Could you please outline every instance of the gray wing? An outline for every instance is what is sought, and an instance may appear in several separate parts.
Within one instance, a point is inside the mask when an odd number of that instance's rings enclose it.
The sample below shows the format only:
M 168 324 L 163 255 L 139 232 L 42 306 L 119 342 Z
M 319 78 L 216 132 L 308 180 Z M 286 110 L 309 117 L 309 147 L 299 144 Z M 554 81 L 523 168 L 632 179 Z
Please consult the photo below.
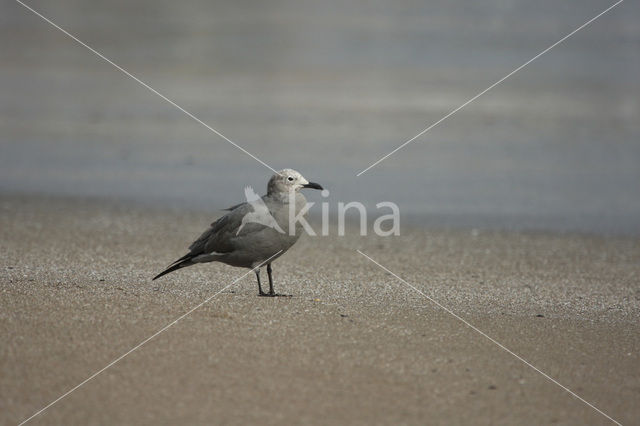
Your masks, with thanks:
M 238 242 L 248 235 L 265 230 L 266 226 L 256 223 L 246 223 L 239 235 L 236 235 L 238 229 L 242 223 L 242 219 L 246 214 L 254 211 L 253 207 L 247 203 L 243 203 L 233 207 L 233 210 L 216 220 L 200 237 L 189 246 L 190 256 L 194 256 L 203 253 L 230 253 L 237 249 Z
M 244 205 L 248 203 L 244 202 L 242 203 L 236 204 L 228 208 L 223 209 L 221 210 L 228 211 L 232 211 L 239 207 Z

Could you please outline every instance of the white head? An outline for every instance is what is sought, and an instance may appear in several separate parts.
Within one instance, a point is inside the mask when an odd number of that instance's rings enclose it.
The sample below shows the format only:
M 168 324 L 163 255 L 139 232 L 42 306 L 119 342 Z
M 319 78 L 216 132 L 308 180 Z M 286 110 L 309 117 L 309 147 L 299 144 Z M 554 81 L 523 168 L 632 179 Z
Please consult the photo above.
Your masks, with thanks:
M 319 184 L 307 181 L 299 172 L 292 169 L 283 169 L 272 176 L 269 181 L 267 191 L 268 194 L 296 192 L 303 188 L 309 188 L 322 190 L 323 189 Z

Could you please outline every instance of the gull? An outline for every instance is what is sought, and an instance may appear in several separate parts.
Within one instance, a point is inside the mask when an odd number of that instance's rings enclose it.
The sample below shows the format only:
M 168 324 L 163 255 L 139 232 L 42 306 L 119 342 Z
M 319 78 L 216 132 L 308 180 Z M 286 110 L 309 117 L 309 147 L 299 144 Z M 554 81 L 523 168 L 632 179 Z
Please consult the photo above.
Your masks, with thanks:
M 258 284 L 259 296 L 277 296 L 274 290 L 271 263 L 287 251 L 299 239 L 304 226 L 294 219 L 307 212 L 307 201 L 299 191 L 304 188 L 323 190 L 321 185 L 308 181 L 298 172 L 292 169 L 283 169 L 272 176 L 268 182 L 266 195 L 258 197 L 250 186 L 244 189 L 247 201 L 229 208 L 229 212 L 211 224 L 209 228 L 195 241 L 189 247 L 189 252 L 171 264 L 152 279 L 154 280 L 179 269 L 199 263 L 218 262 L 237 267 L 254 268 Z M 269 293 L 263 292 L 260 279 L 260 269 L 266 262 L 269 281 Z

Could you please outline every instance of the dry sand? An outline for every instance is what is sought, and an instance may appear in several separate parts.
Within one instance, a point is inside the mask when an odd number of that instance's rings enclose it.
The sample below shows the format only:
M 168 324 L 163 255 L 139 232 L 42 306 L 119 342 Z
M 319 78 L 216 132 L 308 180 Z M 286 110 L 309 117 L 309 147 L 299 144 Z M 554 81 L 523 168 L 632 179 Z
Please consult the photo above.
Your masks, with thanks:
M 258 298 L 253 273 L 32 420 L 32 424 L 243 424 L 247 423 L 366 424 L 608 424 L 607 419 L 356 253 L 357 247 L 625 425 L 640 420 L 640 245 L 638 239 L 527 233 L 476 232 L 403 228 L 401 237 L 383 239 L 368 237 L 305 237 L 274 266 L 277 291 L 294 295 L 289 298 Z M 214 264 L 191 267 L 151 283 L 150 278 L 176 258 L 213 217 L 201 212 L 164 211 L 101 201 L 5 196 L 1 200 L 0 336 L 0 423 L 15 425 L 243 274 L 245 270 Z

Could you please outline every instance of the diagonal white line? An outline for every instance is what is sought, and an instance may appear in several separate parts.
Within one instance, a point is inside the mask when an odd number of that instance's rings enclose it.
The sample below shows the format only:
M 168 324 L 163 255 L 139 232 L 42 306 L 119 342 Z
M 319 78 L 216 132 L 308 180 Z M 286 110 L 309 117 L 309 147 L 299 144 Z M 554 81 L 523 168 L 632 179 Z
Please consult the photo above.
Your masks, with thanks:
M 115 359 L 99 370 L 48 404 L 20 423 L 19 426 L 23 425 L 49 408 L 103 372 L 133 352 L 177 323 L 214 298 L 222 292 L 236 283 L 252 272 L 258 269 L 282 252 L 282 249 L 256 267 L 250 270 L 211 296 L 153 334 L 135 346 L 125 353 Z
M 389 157 L 444 121 L 477 99 L 512 76 L 525 67 L 563 42 L 623 2 L 625 0 L 619 0 L 600 13 L 583 24 L 524 63 L 506 75 L 453 110 L 402 144 L 361 171 L 356 176 L 358 177 Z
M 161 98 L 173 106 L 181 111 L 189 117 L 214 133 L 264 166 L 276 173 L 277 171 L 254 155 L 212 127 L 187 110 L 134 75 L 114 62 L 67 31 L 20 0 L 14 0 L 18 3 L 51 25 L 105 61 Z
M 529 362 L 506 347 L 446 307 L 397 275 L 366 254 L 359 250 L 355 250 L 360 254 L 372 262 L 385 271 L 393 276 L 412 289 L 426 298 L 430 301 L 460 321 L 464 324 L 484 337 L 534 370 L 543 376 L 547 379 L 563 389 L 574 397 L 581 401 L 617 425 L 622 426 L 619 422 L 614 419 L 556 380 L 533 365 Z

